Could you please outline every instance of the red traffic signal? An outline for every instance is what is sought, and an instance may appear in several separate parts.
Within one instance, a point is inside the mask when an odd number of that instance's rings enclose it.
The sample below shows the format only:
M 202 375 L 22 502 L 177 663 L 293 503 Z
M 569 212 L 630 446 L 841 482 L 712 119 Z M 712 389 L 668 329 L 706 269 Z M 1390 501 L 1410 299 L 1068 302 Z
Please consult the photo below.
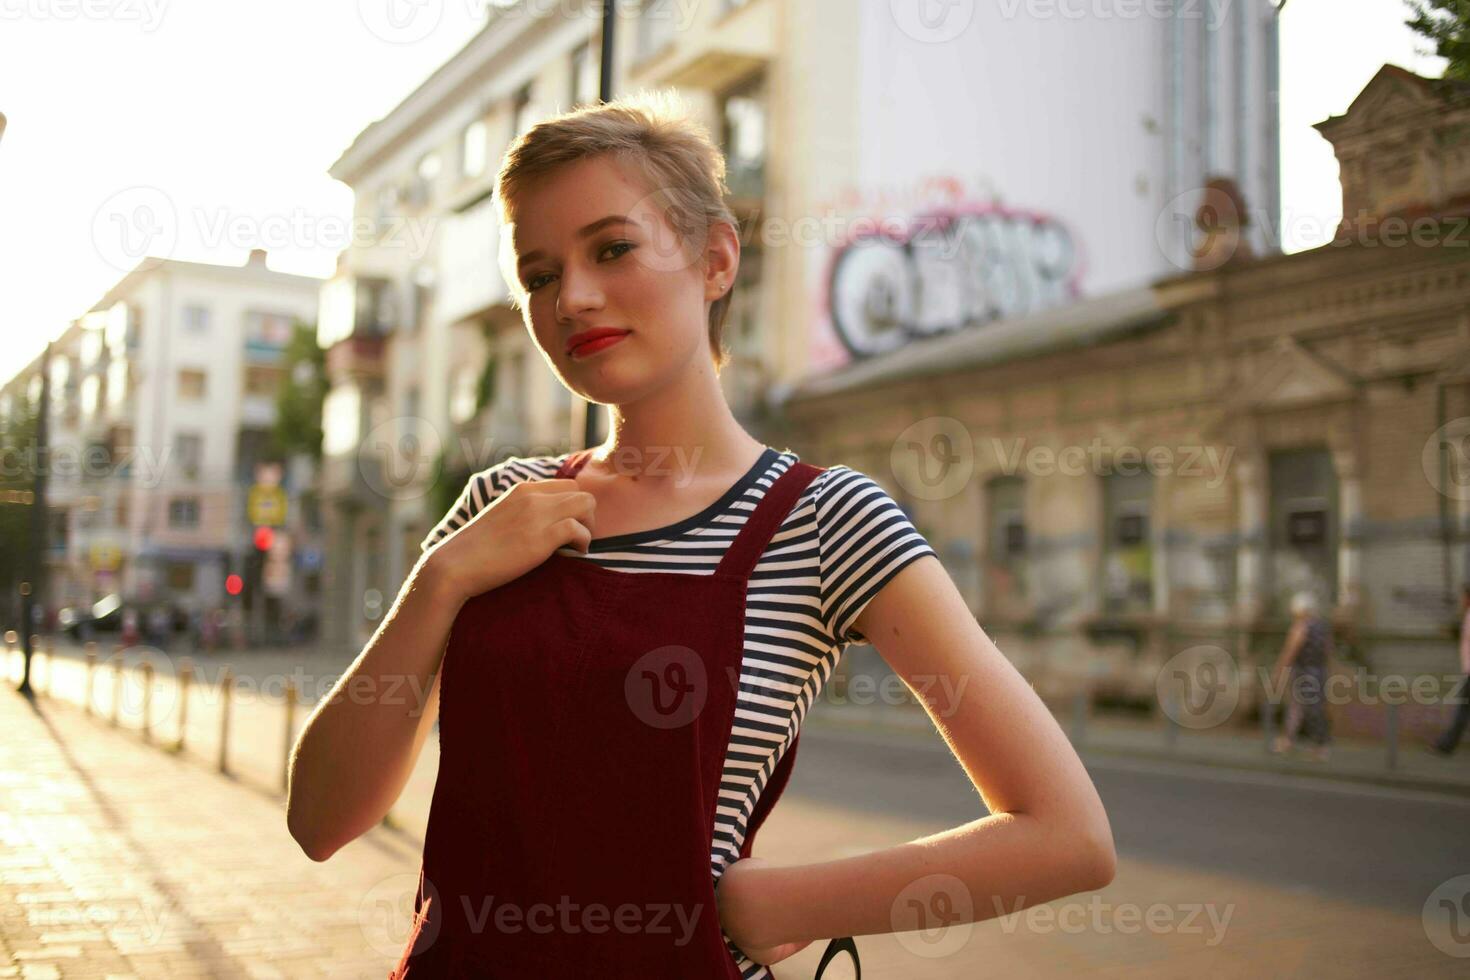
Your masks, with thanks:
M 254 529 L 253 541 L 256 549 L 262 552 L 269 551 L 272 545 L 274 538 L 274 532 L 272 527 L 268 526 L 259 526 Z
M 235 596 L 239 595 L 243 588 L 243 581 L 240 575 L 231 573 L 226 577 L 225 589 L 228 595 Z

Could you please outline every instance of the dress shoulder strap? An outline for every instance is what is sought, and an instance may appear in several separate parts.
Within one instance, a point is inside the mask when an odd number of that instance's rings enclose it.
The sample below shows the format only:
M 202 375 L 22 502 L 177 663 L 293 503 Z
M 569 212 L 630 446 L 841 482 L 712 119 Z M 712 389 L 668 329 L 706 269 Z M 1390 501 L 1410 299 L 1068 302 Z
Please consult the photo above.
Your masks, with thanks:
M 765 548 L 803 491 L 825 469 L 797 460 L 789 466 L 762 497 L 720 562 L 716 574 L 749 577 Z

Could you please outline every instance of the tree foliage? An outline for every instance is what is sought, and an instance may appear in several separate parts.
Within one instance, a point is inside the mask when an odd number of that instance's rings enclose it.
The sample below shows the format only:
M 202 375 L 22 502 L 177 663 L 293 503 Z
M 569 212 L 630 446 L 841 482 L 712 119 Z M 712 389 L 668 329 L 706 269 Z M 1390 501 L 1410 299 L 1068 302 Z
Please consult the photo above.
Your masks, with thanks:
M 1413 17 L 1404 22 L 1414 31 L 1434 44 L 1434 53 L 1448 61 L 1443 77 L 1470 82 L 1470 0 L 1404 0 Z

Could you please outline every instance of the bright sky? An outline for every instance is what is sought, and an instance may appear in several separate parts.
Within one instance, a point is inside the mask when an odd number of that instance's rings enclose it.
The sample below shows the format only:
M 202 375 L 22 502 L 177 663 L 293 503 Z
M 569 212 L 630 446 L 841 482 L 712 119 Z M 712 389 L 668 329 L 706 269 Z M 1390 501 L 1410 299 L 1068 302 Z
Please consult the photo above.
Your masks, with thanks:
M 0 377 L 7 378 L 100 297 L 134 262 L 108 218 L 122 201 L 132 213 L 159 216 L 153 227 L 179 229 L 170 254 L 183 259 L 238 265 L 262 235 L 274 269 L 327 277 L 350 232 L 351 193 L 325 171 L 364 126 L 385 114 L 474 34 L 489 0 L 410 0 L 443 7 L 436 27 L 412 43 L 372 20 L 381 16 L 387 0 L 330 3 L 266 0 L 0 0 L 0 109 L 9 119 L 0 148 Z M 1443 70 L 1440 59 L 1415 53 L 1423 44 L 1405 26 L 1402 0 L 1290 0 L 1283 16 L 1282 116 L 1286 249 L 1292 251 L 1322 243 L 1341 215 L 1336 159 L 1310 124 L 1342 112 L 1385 61 L 1431 76 Z

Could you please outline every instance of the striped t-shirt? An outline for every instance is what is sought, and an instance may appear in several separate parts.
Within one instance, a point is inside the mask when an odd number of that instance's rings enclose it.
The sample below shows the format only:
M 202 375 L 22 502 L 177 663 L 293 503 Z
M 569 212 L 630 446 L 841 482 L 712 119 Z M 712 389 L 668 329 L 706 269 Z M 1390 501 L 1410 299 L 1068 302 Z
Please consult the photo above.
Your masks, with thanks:
M 868 642 L 853 623 L 866 605 L 899 570 L 922 556 L 936 554 L 895 501 L 870 476 L 838 464 L 826 469 L 806 486 L 752 570 L 747 593 L 742 675 L 721 784 L 710 861 L 715 880 L 739 857 L 750 817 L 768 780 L 799 730 L 803 717 L 831 675 L 847 642 Z M 700 513 L 679 522 L 651 530 L 593 539 L 586 554 L 568 544 L 557 552 L 626 572 L 654 571 L 711 574 L 763 495 L 799 456 L 769 447 L 731 490 Z M 456 504 L 420 544 L 425 551 L 467 523 L 479 511 L 519 481 L 552 478 L 570 453 L 552 456 L 511 457 L 472 476 Z M 771 977 L 770 970 L 748 958 L 725 938 L 746 979 Z

